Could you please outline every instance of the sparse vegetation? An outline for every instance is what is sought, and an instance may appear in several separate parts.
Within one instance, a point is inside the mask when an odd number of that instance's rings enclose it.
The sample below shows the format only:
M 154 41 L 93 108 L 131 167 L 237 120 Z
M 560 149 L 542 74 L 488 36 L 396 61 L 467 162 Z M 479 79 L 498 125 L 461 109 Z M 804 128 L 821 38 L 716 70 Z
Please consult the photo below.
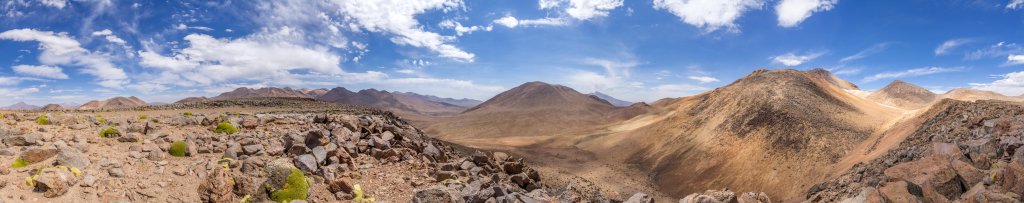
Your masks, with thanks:
M 21 168 L 29 165 L 32 164 L 28 162 L 21 158 L 17 158 L 12 164 L 11 167 L 14 168 Z
M 222 122 L 220 123 L 219 123 L 214 131 L 216 133 L 223 133 L 232 134 L 238 132 L 238 129 L 234 126 L 231 124 L 227 122 Z
M 103 130 L 99 133 L 100 137 L 105 137 L 103 138 L 110 137 L 115 137 L 120 135 L 119 131 L 110 127 L 107 128 Z
M 42 125 L 49 125 L 50 123 L 49 119 L 44 115 L 40 115 L 35 121 L 37 124 Z
M 183 141 L 179 141 L 172 143 L 169 149 L 168 150 L 169 154 L 176 157 L 182 157 L 186 156 L 187 147 L 188 147 L 186 143 Z
M 149 118 L 147 115 L 140 115 L 139 118 L 139 120 L 145 120 Z
M 287 176 L 285 184 L 282 189 L 271 192 L 271 200 L 275 202 L 290 202 L 294 200 L 306 200 L 308 196 L 308 191 L 310 183 L 306 179 L 302 171 L 296 168 L 292 168 L 291 173 Z
M 364 193 L 359 184 L 354 184 L 356 185 L 353 185 L 352 193 L 354 197 L 353 201 L 361 203 L 368 203 L 375 202 L 375 199 L 364 194 Z
M 194 114 L 191 112 L 185 112 L 181 114 L 183 114 L 183 115 L 187 116 L 191 116 Z

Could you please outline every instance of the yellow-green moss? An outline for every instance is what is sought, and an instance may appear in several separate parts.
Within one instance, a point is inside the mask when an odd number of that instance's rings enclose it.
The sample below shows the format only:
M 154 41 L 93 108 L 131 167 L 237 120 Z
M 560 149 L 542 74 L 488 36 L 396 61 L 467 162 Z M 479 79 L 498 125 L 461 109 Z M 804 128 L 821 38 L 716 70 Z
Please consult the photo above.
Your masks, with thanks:
M 172 143 L 169 149 L 168 150 L 169 154 L 176 157 L 184 157 L 186 154 L 187 148 L 187 144 L 183 141 L 178 141 L 173 143 Z
M 146 115 L 140 115 L 139 118 L 139 120 L 144 120 L 148 119 L 148 116 Z
M 104 138 L 112 136 L 120 135 L 119 131 L 110 127 L 108 127 L 100 132 L 99 135 L 100 137 L 104 137 Z
M 187 116 L 191 116 L 194 114 L 191 112 L 184 112 L 183 115 Z
M 275 202 L 290 202 L 293 200 L 306 200 L 308 196 L 308 191 L 310 184 L 306 179 L 304 175 L 300 170 L 296 168 L 292 168 L 291 173 L 287 176 L 285 185 L 282 189 L 271 192 L 271 200 Z
M 364 193 L 359 184 L 355 184 L 352 191 L 353 195 L 354 196 L 353 201 L 361 203 L 370 203 L 375 202 L 375 199 L 364 194 Z
M 19 158 L 18 158 L 12 163 L 11 167 L 14 168 L 21 168 L 29 165 L 32 164 L 28 162 L 23 159 Z
M 42 125 L 49 125 L 50 123 L 49 119 L 44 115 L 40 115 L 35 121 L 37 124 Z
M 227 122 L 223 122 L 219 123 L 214 131 L 216 133 L 223 133 L 232 134 L 238 132 L 238 129 L 229 123 Z

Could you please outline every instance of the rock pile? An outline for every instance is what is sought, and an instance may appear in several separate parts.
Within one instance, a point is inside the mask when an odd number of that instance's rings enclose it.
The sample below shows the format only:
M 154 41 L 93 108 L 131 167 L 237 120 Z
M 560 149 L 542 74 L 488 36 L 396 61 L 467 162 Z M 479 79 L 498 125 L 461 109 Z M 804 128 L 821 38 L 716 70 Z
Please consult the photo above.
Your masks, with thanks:
M 891 202 L 1020 202 L 1024 193 L 1024 104 L 995 101 L 968 102 L 945 100 L 924 114 L 930 118 L 915 132 L 898 146 L 877 159 L 856 165 L 846 173 L 836 179 L 813 186 L 807 193 L 807 200 L 813 202 L 859 201 L 885 200 Z

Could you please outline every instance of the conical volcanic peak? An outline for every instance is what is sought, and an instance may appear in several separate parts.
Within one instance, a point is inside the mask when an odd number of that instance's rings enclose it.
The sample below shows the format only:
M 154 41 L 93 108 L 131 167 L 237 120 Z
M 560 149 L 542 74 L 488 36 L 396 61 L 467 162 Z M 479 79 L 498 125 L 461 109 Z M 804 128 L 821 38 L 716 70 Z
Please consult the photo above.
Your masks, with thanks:
M 926 89 L 916 85 L 899 80 L 895 80 L 886 86 L 868 96 L 868 99 L 887 105 L 908 109 L 915 109 L 920 108 L 934 101 L 938 98 L 936 94 Z
M 610 110 L 615 108 L 612 104 L 602 99 L 583 94 L 571 88 L 560 85 L 554 85 L 542 82 L 528 82 L 517 87 L 501 93 L 479 105 L 466 111 L 469 112 L 491 109 L 526 109 L 549 108 L 580 109 L 597 108 Z

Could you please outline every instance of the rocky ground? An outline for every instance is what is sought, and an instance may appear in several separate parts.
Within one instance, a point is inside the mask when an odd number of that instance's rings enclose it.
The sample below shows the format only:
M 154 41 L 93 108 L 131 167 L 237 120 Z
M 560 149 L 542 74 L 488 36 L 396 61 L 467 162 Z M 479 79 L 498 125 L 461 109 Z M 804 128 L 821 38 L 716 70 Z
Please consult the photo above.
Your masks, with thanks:
M 4 112 L 0 129 L 0 202 L 285 202 L 296 200 L 311 202 L 570 202 L 651 202 L 650 197 L 641 192 L 623 199 L 605 197 L 572 185 L 548 185 L 540 174 L 520 159 L 500 152 L 483 152 L 457 147 L 432 139 L 388 112 L 295 99 L 204 102 L 97 112 Z
M 1021 202 L 1024 191 L 1024 127 L 1024 106 L 1020 103 L 996 101 L 969 102 L 949 100 L 943 100 L 923 115 L 929 118 L 918 130 L 885 155 L 871 161 L 858 164 L 834 180 L 815 185 L 806 194 L 807 201 L 816 202 Z

